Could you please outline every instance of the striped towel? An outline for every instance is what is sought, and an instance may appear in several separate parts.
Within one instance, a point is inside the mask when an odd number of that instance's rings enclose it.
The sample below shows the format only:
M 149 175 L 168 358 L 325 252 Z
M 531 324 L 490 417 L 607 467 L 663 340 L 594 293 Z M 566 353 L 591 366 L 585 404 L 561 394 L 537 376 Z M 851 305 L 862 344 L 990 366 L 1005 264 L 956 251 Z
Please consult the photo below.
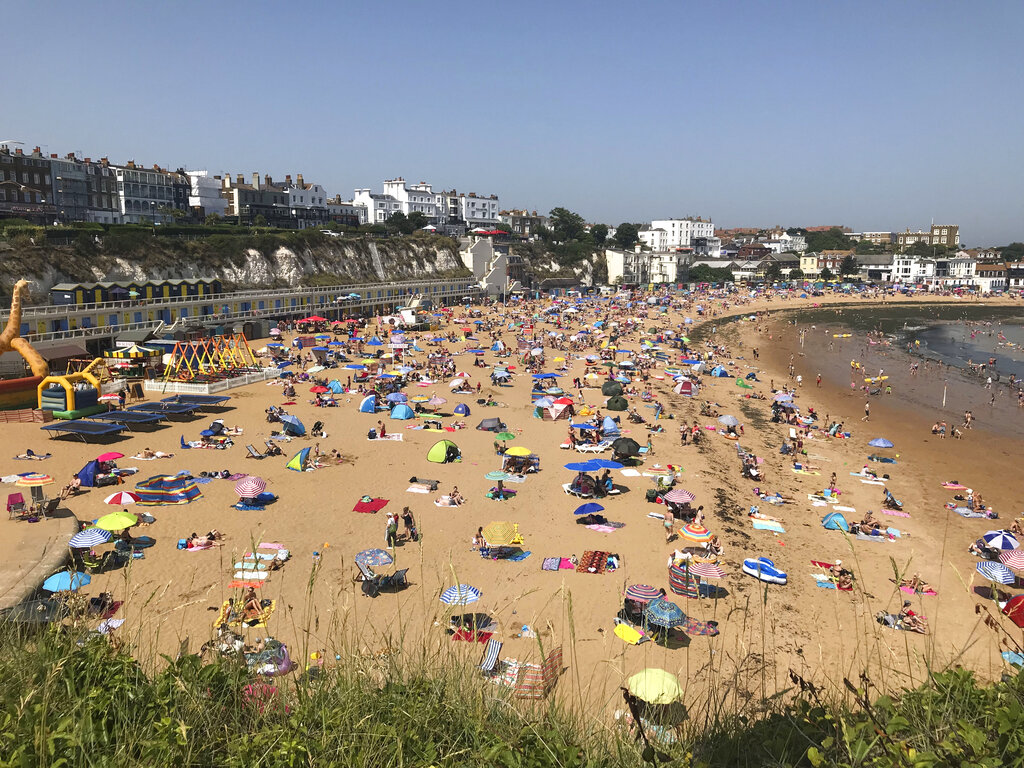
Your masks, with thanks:
M 275 543 L 261 542 L 258 546 L 259 549 L 281 549 L 282 545 L 279 543 Z
M 766 530 L 778 533 L 785 533 L 785 529 L 780 523 L 773 521 L 756 520 L 756 519 L 751 521 L 755 530 Z

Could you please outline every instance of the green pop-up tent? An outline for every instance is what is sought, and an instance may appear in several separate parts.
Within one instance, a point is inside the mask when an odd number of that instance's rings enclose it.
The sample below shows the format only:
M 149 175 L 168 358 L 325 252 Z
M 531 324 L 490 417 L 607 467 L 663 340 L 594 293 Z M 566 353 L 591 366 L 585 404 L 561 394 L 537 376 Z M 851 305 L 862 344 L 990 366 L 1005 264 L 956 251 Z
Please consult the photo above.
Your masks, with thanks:
M 448 440 L 441 440 L 434 444 L 429 450 L 427 454 L 427 460 L 434 463 L 449 463 L 461 461 L 461 452 L 457 445 L 453 442 Z

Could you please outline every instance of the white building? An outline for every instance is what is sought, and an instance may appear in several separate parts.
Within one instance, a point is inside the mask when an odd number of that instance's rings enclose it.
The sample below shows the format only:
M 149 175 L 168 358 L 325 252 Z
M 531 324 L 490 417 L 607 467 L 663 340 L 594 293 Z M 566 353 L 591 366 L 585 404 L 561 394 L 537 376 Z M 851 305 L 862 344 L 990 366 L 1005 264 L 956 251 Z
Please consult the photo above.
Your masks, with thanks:
M 329 218 L 333 221 L 358 221 L 359 224 L 367 224 L 368 216 L 366 205 L 358 205 L 351 201 L 342 201 L 339 196 L 335 199 L 329 199 L 327 203 L 327 209 Z
M 807 248 L 806 239 L 803 235 L 792 235 L 784 232 L 768 240 L 759 241 L 760 244 L 770 249 L 772 253 L 801 253 L 805 252 Z
M 366 209 L 367 223 L 376 224 L 384 223 L 395 212 L 401 210 L 401 205 L 397 199 L 392 196 L 372 192 L 369 188 L 355 190 L 352 203 Z
M 200 209 L 202 215 L 216 214 L 223 217 L 227 209 L 227 201 L 221 194 L 222 180 L 218 177 L 211 177 L 205 169 L 201 171 L 185 171 L 190 183 L 190 191 L 188 200 L 190 209 Z
M 609 284 L 645 285 L 663 283 L 676 283 L 685 280 L 690 258 L 685 254 L 672 251 L 655 251 L 643 250 L 638 247 L 631 251 L 623 251 L 615 249 L 605 249 Z
M 893 259 L 892 274 L 893 283 L 916 284 L 926 282 L 928 278 L 934 277 L 936 273 L 936 264 L 935 260 L 914 255 L 897 254 Z
M 682 248 L 692 248 L 696 239 L 714 238 L 714 226 L 712 222 L 699 218 L 654 220 L 649 225 L 641 229 L 640 234 L 641 241 L 652 250 L 674 250 Z
M 512 253 L 508 243 L 495 244 L 493 237 L 469 237 L 463 239 L 459 255 L 467 268 L 471 269 L 482 290 L 490 296 L 506 295 L 511 292 L 522 290 L 523 263 L 521 257 Z
M 500 206 L 498 195 L 481 196 L 474 193 L 465 194 L 460 193 L 458 197 L 460 216 L 470 229 L 477 228 L 492 229 L 499 221 Z
M 385 196 L 392 198 L 399 203 L 399 209 L 406 217 L 415 211 L 424 214 L 430 223 L 438 223 L 439 209 L 437 198 L 430 184 L 421 182 L 408 188 L 403 177 L 383 181 L 383 192 Z
M 174 204 L 173 185 L 171 175 L 156 166 L 150 170 L 137 166 L 132 160 L 122 166 L 111 166 L 116 178 L 118 201 L 122 223 L 169 223 L 173 221 L 173 217 L 160 211 L 173 208 Z

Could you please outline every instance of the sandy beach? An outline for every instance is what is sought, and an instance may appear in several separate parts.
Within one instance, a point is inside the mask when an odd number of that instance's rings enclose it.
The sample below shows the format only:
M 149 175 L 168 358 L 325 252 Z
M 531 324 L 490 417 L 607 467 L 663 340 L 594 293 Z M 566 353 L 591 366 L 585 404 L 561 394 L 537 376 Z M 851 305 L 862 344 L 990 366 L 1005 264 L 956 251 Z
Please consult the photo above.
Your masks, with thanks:
M 261 446 L 279 424 L 267 424 L 264 410 L 287 401 L 276 382 L 233 390 L 229 408 L 99 446 L 45 438 L 35 424 L 4 424 L 3 474 L 43 470 L 63 484 L 88 461 L 108 449 L 125 453 L 118 466 L 139 468 L 124 486 L 92 489 L 65 504 L 83 522 L 115 510 L 102 499 L 152 475 L 227 471 L 261 476 L 279 499 L 262 511 L 238 511 L 234 480 L 212 479 L 201 484 L 202 498 L 188 505 L 147 508 L 157 521 L 132 532 L 157 541 L 127 568 L 96 575 L 86 592 L 113 592 L 124 624 L 118 631 L 148 664 L 210 640 L 220 604 L 241 592 L 229 588 L 235 564 L 260 541 L 281 544 L 293 556 L 259 591 L 277 604 L 267 627 L 245 630 L 248 641 L 270 635 L 287 643 L 298 662 L 317 649 L 346 663 L 356 654 L 454 655 L 468 665 L 479 663 L 483 645 L 452 641 L 445 631 L 452 609 L 437 600 L 443 588 L 465 582 L 482 590 L 481 600 L 466 608 L 493 616 L 505 656 L 538 662 L 543 650 L 562 645 L 566 668 L 555 694 L 568 703 L 594 710 L 613 709 L 623 677 L 653 665 L 679 674 L 694 696 L 713 687 L 739 704 L 789 686 L 790 669 L 817 684 L 837 686 L 867 669 L 881 688 L 919 681 L 925 665 L 959 664 L 996 678 L 1003 667 L 998 640 L 975 613 L 980 581 L 966 546 L 988 529 L 1008 526 L 1017 515 L 1014 478 L 1020 441 L 985 429 L 985 417 L 960 440 L 938 440 L 928 429 L 938 417 L 902 397 L 935 381 L 911 376 L 899 350 L 871 348 L 864 369 L 887 368 L 895 394 L 872 397 L 870 419 L 862 422 L 864 398 L 843 375 L 857 338 L 827 349 L 824 329 L 801 346 L 797 326 L 775 316 L 717 326 L 728 315 L 807 308 L 810 300 L 757 299 L 738 305 L 704 297 L 717 316 L 699 318 L 685 305 L 664 314 L 645 308 L 635 331 L 622 335 L 619 346 L 637 351 L 643 328 L 682 329 L 683 315 L 693 315 L 703 336 L 728 349 L 730 378 L 703 377 L 699 399 L 675 395 L 663 364 L 651 371 L 653 394 L 675 418 L 657 421 L 664 431 L 650 434 L 654 451 L 634 473 L 612 472 L 621 495 L 601 500 L 606 517 L 625 526 L 602 532 L 576 524 L 572 512 L 581 502 L 562 491 L 575 474 L 562 465 L 586 457 L 561 448 L 568 424 L 533 418 L 530 375 L 516 372 L 509 386 L 491 386 L 487 375 L 498 358 L 489 350 L 482 357 L 487 367 L 473 367 L 472 342 L 445 343 L 480 394 L 450 395 L 447 381 L 405 387 L 406 394 L 445 396 L 444 414 L 463 401 L 472 412 L 455 432 L 415 429 L 422 424 L 357 412 L 360 394 L 340 394 L 337 408 L 315 408 L 305 383 L 287 409 L 308 427 L 320 419 L 328 436 L 282 442 L 283 457 L 246 459 L 246 443 Z M 719 636 L 691 636 L 684 648 L 626 644 L 613 633 L 613 619 L 630 584 L 668 588 L 667 559 L 681 541 L 666 544 L 661 522 L 646 515 L 664 508 L 644 500 L 655 474 L 670 464 L 678 468 L 678 485 L 692 492 L 706 514 L 705 524 L 724 544 L 722 597 L 694 599 L 668 594 L 693 619 L 718 622 Z M 909 515 L 885 519 L 901 536 L 892 542 L 859 541 L 822 528 L 819 520 L 835 506 L 852 509 L 851 522 L 871 510 L 879 515 L 883 488 L 850 475 L 865 465 L 869 440 L 881 436 L 893 441 L 898 463 L 871 467 L 892 476 L 887 485 Z M 787 372 L 791 357 L 803 384 L 797 387 L 796 405 L 844 422 L 849 440 L 815 435 L 804 444 L 820 475 L 796 474 L 779 449 L 790 428 L 771 422 L 769 383 L 794 385 Z M 362 595 L 353 558 L 357 551 L 385 545 L 385 513 L 409 506 L 416 518 L 420 541 L 400 541 L 394 553 L 397 568 L 408 568 L 411 587 L 371 599 Z M 489 500 L 486 473 L 501 468 L 492 433 L 474 429 L 487 417 L 499 417 L 541 461 L 541 471 L 507 487 L 517 493 L 505 501 Z M 699 445 L 680 446 L 679 425 L 719 426 L 698 413 L 701 399 L 715 402 L 744 425 L 739 444 L 763 459 L 758 483 L 741 478 L 735 443 L 706 428 Z M 474 533 L 492 521 L 518 522 L 529 556 L 517 562 L 483 558 L 470 547 Z M 981 491 L 1000 520 L 964 520 L 943 507 L 953 496 L 940 483 L 953 478 Z M 618 554 L 621 568 L 601 574 L 541 570 L 544 558 L 581 556 L 588 550 Z M 180 439 L 194 440 L 214 417 L 244 430 L 228 450 L 180 450 Z M 928 635 L 883 629 L 872 618 L 878 610 L 897 612 L 904 598 L 929 619 Z M 851 593 L 816 586 L 814 561 L 831 562 L 841 558 L 856 574 L 856 588 Z M 337 448 L 343 463 L 300 474 L 284 466 L 298 450 L 317 445 L 323 454 Z M 567 362 L 561 384 L 567 391 L 593 348 L 565 352 L 546 344 L 547 372 Z M 788 574 L 788 585 L 767 585 L 741 573 L 743 558 L 767 556 Z M 202 551 L 177 550 L 178 539 L 214 528 L 226 534 L 224 546 Z M 463 453 L 459 464 L 429 464 L 425 454 L 440 439 L 453 440 Z M 906 595 L 892 581 L 897 574 L 921 573 L 939 595 Z M 780 520 L 784 533 L 754 529 L 746 512 L 753 505 Z M 807 496 L 826 487 L 833 471 L 841 494 L 838 505 L 815 506 Z M 352 510 L 363 495 L 389 500 L 382 512 L 363 515 Z M 8 458 L 29 447 L 54 457 L 29 467 Z M 984 415 L 973 394 L 956 394 L 946 416 L 970 408 Z M 772 507 L 754 496 L 754 487 L 792 497 L 795 502 Z M 459 507 L 436 507 L 433 501 L 457 486 L 467 502 Z M 622 433 L 644 446 L 649 430 L 622 417 Z M 437 493 L 408 492 L 413 477 L 439 481 Z M 128 459 L 145 448 L 174 454 L 172 458 L 147 461 Z M 866 307 L 866 300 L 828 295 L 814 302 Z M 368 440 L 379 418 L 399 440 Z M 584 403 L 604 410 L 600 386 L 584 389 Z M 465 311 L 458 307 L 444 333 L 464 327 Z M 606 316 L 587 312 L 563 333 Z M 736 387 L 735 378 L 757 373 L 751 390 Z M 650 423 L 653 412 L 633 396 L 629 401 Z M 559 328 L 536 321 L 537 336 Z M 500 308 L 487 308 L 483 319 L 499 319 Z M 917 300 L 886 298 L 888 308 Z M 492 397 L 500 406 L 481 406 L 477 398 Z M 515 348 L 513 332 L 504 329 L 501 337 Z M 519 354 L 500 361 L 520 366 Z

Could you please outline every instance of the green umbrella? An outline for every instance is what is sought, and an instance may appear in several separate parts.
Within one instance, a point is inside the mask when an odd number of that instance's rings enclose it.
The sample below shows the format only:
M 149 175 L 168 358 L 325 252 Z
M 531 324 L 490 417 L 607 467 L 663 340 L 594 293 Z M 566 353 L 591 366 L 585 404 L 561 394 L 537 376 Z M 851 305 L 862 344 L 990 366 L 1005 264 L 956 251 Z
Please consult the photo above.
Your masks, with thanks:
M 497 434 L 497 438 L 501 440 L 513 440 L 517 437 L 515 434 L 508 432 L 501 432 Z
M 503 481 L 507 480 L 511 477 L 508 473 L 498 470 L 500 471 L 494 471 L 488 472 L 485 476 L 486 479 L 497 481 Z

